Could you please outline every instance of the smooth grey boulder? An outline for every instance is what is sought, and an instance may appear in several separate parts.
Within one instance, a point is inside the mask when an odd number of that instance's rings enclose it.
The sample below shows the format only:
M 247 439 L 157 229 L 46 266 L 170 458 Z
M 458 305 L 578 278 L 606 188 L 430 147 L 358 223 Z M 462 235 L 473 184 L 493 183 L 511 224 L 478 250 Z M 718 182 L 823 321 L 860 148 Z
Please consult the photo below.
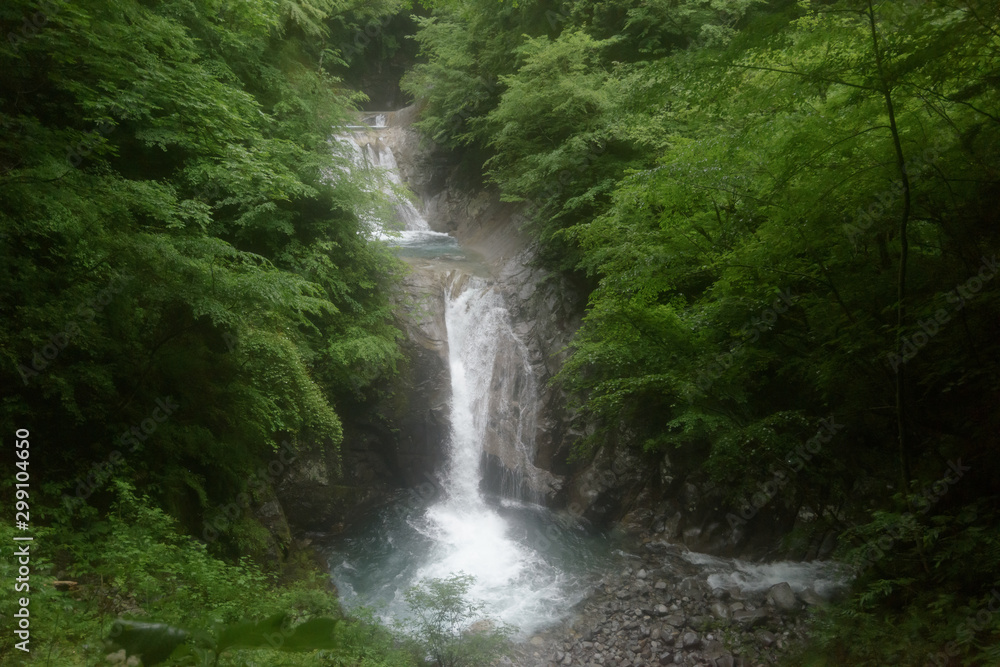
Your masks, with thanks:
M 767 599 L 779 610 L 785 612 L 795 611 L 800 607 L 800 603 L 793 590 L 787 582 L 783 582 L 773 586 L 768 590 Z

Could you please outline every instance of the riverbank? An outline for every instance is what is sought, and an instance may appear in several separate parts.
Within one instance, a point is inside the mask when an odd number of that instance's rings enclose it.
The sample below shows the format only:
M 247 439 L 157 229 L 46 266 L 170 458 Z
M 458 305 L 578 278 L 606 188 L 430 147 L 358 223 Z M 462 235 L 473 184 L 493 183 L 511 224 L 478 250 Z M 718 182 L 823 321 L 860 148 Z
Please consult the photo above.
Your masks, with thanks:
M 741 561 L 710 558 L 664 542 L 648 542 L 639 553 L 620 553 L 616 569 L 605 575 L 589 596 L 574 607 L 573 614 L 564 623 L 531 637 L 500 664 L 521 667 L 550 667 L 558 665 L 619 666 L 684 665 L 694 667 L 753 667 L 777 664 L 781 655 L 806 636 L 809 609 L 822 604 L 839 590 L 834 566 L 828 563 L 755 565 Z M 777 581 L 786 573 L 791 581 Z M 820 591 L 807 585 L 811 579 Z

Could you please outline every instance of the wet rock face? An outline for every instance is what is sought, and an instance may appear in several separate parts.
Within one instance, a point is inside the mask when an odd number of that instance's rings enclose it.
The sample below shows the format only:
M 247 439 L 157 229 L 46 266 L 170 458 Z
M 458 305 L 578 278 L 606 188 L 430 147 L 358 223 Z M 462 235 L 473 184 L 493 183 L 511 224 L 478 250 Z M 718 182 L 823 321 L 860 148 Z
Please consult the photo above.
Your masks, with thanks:
M 450 393 L 444 313 L 443 288 L 440 275 L 416 265 L 405 280 L 403 290 L 397 297 L 398 323 L 407 335 L 403 344 L 404 359 L 387 397 L 379 404 L 356 412 L 343 410 L 344 436 L 339 459 L 332 449 L 318 445 L 304 448 L 283 476 L 277 490 L 289 522 L 298 531 L 338 532 L 359 515 L 359 511 L 387 500 L 393 491 L 400 488 L 416 488 L 428 481 L 443 461 L 443 447 L 449 431 L 448 404 Z
M 447 335 L 444 316 L 444 287 L 440 273 L 414 263 L 404 283 L 405 292 L 399 310 L 399 321 L 406 335 L 404 350 L 406 360 L 395 389 L 395 398 L 387 415 L 397 431 L 394 455 L 395 483 L 403 487 L 415 487 L 430 475 L 443 459 L 444 444 L 449 432 L 450 377 L 448 367 Z
M 564 486 L 563 477 L 571 470 L 566 462 L 572 444 L 580 435 L 571 429 L 564 393 L 549 384 L 567 356 L 567 345 L 579 325 L 584 306 L 583 296 L 563 278 L 535 265 L 536 247 L 519 229 L 523 221 L 512 204 L 500 202 L 498 193 L 482 188 L 469 188 L 467 170 L 455 166 L 450 157 L 421 142 L 413 130 L 400 128 L 392 139 L 396 160 L 404 179 L 424 200 L 423 215 L 434 230 L 453 234 L 465 250 L 484 262 L 501 293 L 512 320 L 514 331 L 527 348 L 531 374 L 538 389 L 535 399 L 534 458 L 530 466 L 515 466 L 501 445 L 487 438 L 485 468 L 489 476 L 486 486 L 493 491 L 511 480 L 528 488 L 527 495 L 544 502 L 557 503 Z M 401 110 L 399 120 L 406 117 L 410 110 Z

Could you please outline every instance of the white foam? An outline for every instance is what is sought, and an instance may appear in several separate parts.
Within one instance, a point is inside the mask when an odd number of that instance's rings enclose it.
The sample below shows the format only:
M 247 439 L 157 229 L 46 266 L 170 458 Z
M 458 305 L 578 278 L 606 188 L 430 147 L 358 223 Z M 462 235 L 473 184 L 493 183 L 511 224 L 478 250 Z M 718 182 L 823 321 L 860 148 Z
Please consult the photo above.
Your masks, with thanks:
M 786 582 L 796 593 L 811 589 L 821 596 L 828 597 L 845 587 L 850 579 L 850 570 L 845 565 L 832 561 L 817 560 L 808 562 L 792 561 L 780 561 L 768 563 L 755 563 L 739 559 L 722 558 L 694 552 L 685 552 L 684 558 L 694 564 L 703 566 L 709 586 L 725 588 L 734 586 L 746 593 L 762 593 L 778 583 Z

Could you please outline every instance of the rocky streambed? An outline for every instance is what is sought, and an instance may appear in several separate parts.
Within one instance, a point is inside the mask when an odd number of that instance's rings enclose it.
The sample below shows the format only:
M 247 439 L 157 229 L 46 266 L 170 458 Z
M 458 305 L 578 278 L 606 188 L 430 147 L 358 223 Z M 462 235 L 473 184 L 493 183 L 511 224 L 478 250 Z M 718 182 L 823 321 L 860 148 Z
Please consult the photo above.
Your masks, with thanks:
M 682 547 L 661 542 L 650 542 L 637 554 L 620 553 L 620 567 L 603 577 L 593 592 L 573 609 L 573 615 L 562 624 L 530 638 L 500 664 L 524 667 L 545 667 L 561 665 L 620 666 L 683 665 L 713 667 L 752 667 L 776 664 L 780 655 L 805 636 L 808 608 L 823 604 L 840 590 L 846 580 L 843 570 L 830 563 L 785 563 L 762 565 L 695 554 Z M 791 582 L 774 580 L 787 573 Z

